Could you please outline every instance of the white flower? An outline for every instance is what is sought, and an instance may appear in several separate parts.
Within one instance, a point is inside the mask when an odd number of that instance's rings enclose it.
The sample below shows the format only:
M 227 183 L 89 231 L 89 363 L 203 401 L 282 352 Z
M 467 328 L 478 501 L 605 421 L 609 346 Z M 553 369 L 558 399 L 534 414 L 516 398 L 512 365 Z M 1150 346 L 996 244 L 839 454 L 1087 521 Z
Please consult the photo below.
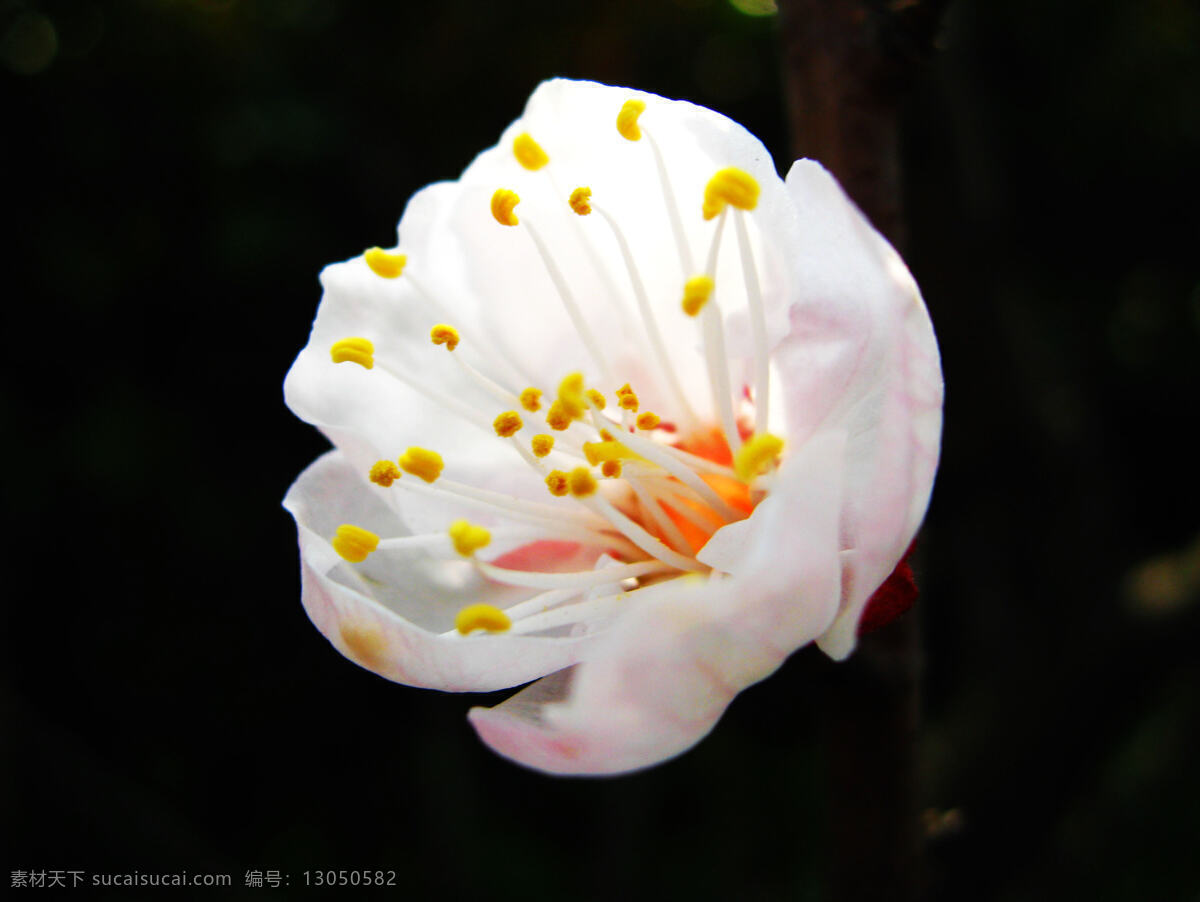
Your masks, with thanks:
M 937 463 L 943 389 L 937 346 L 919 291 L 901 260 L 817 163 L 801 159 L 781 181 L 764 147 L 739 125 L 707 109 L 627 89 L 557 79 L 539 86 L 521 118 L 455 182 L 433 184 L 413 196 L 400 223 L 398 246 L 330 266 L 321 274 L 325 293 L 309 341 L 286 379 L 286 402 L 337 446 L 302 473 L 284 501 L 299 525 L 305 607 L 316 626 L 347 656 L 393 681 L 453 691 L 485 691 L 537 681 L 494 709 L 472 709 L 470 720 L 487 745 L 516 761 L 553 773 L 614 773 L 651 765 L 686 750 L 707 733 L 738 690 L 772 673 L 792 651 L 814 640 L 835 659 L 850 654 L 865 603 L 902 557 L 924 515 Z

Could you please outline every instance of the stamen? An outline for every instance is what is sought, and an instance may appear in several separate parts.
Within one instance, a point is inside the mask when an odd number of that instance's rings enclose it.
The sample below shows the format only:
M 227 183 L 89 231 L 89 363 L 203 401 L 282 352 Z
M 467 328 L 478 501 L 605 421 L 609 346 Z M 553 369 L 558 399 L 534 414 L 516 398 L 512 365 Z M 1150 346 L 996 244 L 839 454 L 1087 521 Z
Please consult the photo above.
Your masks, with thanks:
M 562 497 L 568 495 L 568 474 L 560 470 L 552 470 L 545 478 L 545 482 L 551 494 L 557 497 Z
M 652 557 L 676 569 L 688 571 L 698 571 L 707 569 L 691 557 L 678 553 L 613 506 L 602 494 L 596 493 L 590 496 L 577 496 L 578 501 L 613 524 L 627 539 Z
M 456 551 L 464 557 L 472 557 L 475 551 L 488 545 L 491 541 L 491 534 L 486 528 L 475 525 L 464 519 L 460 519 L 451 524 L 448 533 Z
M 585 393 L 588 400 L 599 410 L 603 410 L 607 405 L 606 399 L 602 393 L 595 389 L 588 389 Z
M 555 401 L 546 412 L 546 423 L 550 428 L 561 432 L 572 424 L 571 418 L 563 408 L 563 401 Z
M 522 407 L 530 412 L 536 412 L 540 409 L 541 405 L 540 399 L 542 395 L 542 391 L 533 387 L 527 387 L 520 394 L 519 400 Z
M 369 370 L 373 368 L 373 343 L 367 339 L 359 337 L 352 337 L 337 341 L 330 347 L 332 363 L 353 362 Z
M 519 403 L 519 398 L 514 394 L 478 370 L 466 361 L 463 356 L 457 354 L 452 356 L 456 362 L 466 373 L 469 377 L 488 393 L 505 405 L 515 405 Z
M 667 448 L 652 440 L 636 433 L 622 433 L 622 442 L 639 455 L 662 468 L 694 491 L 727 522 L 744 519 L 744 515 L 729 505 L 688 466 L 670 454 Z
M 381 538 L 373 532 L 351 524 L 343 524 L 337 527 L 336 534 L 331 540 L 331 544 L 336 553 L 347 561 L 356 563 L 364 561 L 368 555 L 378 547 Z
M 515 605 L 508 612 L 514 621 L 513 634 L 528 634 L 573 624 L 580 624 L 586 621 L 593 625 L 606 614 L 611 614 L 627 603 L 631 590 L 592 598 L 579 598 L 579 592 L 560 590 L 552 590 L 538 594 L 534 599 L 550 599 L 550 601 L 540 601 L 540 607 L 520 620 L 517 609 L 524 606 L 525 602 Z M 564 595 L 575 598 L 574 602 L 553 607 L 553 601 Z
M 694 470 L 708 472 L 731 477 L 735 475 L 731 467 L 669 445 L 659 445 L 663 450 Z
M 586 508 L 610 522 L 625 538 L 643 551 L 677 569 L 686 570 L 703 570 L 703 566 L 690 557 L 680 554 L 618 510 L 597 491 L 598 485 L 588 467 L 579 467 L 568 473 L 558 470 L 551 471 L 544 479 L 551 494 L 561 497 L 569 493 Z M 696 484 L 707 492 L 706 501 L 710 496 L 716 509 L 729 512 L 729 519 L 740 519 L 739 515 L 729 507 L 690 470 L 667 457 L 673 469 L 680 471 L 686 482 Z M 638 442 L 643 445 L 654 444 L 648 440 L 639 437 Z
M 513 622 L 512 633 L 529 634 L 574 624 L 593 627 L 629 604 L 632 592 L 636 590 L 638 602 L 648 602 L 661 593 L 678 591 L 678 580 L 699 581 L 705 579 L 699 573 L 677 575 L 669 582 L 637 586 L 619 592 L 593 597 L 580 597 L 580 593 L 567 590 L 549 590 L 513 606 L 506 610 Z M 601 568 L 601 572 L 607 572 L 607 568 Z
M 567 281 L 549 251 L 539 232 L 532 223 L 527 221 L 526 230 L 539 254 L 546 270 L 559 295 L 560 300 L 582 342 L 599 369 L 604 381 L 609 382 L 611 378 L 607 360 L 601 351 L 601 347 L 584 318 Z M 505 224 L 517 225 L 517 221 L 509 205 L 508 214 L 514 221 Z M 496 199 L 505 190 L 501 188 L 493 199 L 493 211 L 495 215 Z
M 513 153 L 520 165 L 531 171 L 535 171 L 545 166 L 549 161 L 549 157 L 537 142 L 527 133 L 522 133 L 515 138 L 513 144 Z
M 452 326 L 444 324 L 438 324 L 433 327 L 430 334 L 431 340 L 434 345 L 445 345 L 448 351 L 454 351 L 460 340 L 459 332 Z
M 646 108 L 645 102 L 639 99 L 633 98 L 626 101 L 619 112 L 616 121 L 617 130 L 623 137 L 630 141 L 639 141 L 642 135 L 638 122 L 640 116 Z
M 514 622 L 546 613 L 565 602 L 569 602 L 580 594 L 574 589 L 553 589 L 540 592 L 530 598 L 512 605 L 504 611 Z M 568 608 L 574 605 L 562 605 Z
M 380 539 L 376 552 L 420 549 L 427 550 L 436 555 L 442 555 L 447 545 L 453 545 L 448 529 L 444 528 L 434 532 L 412 534 Z M 499 537 L 506 540 L 535 541 L 543 537 L 545 530 L 531 529 L 527 526 L 507 525 L 488 530 L 493 540 Z
M 571 495 L 577 498 L 589 497 L 596 493 L 598 486 L 595 478 L 587 467 L 576 467 L 567 476 L 567 484 Z
M 576 372 L 568 375 L 560 383 L 558 391 L 558 401 L 564 414 L 574 420 L 580 420 L 588 408 L 584 390 L 584 379 L 581 373 Z
M 438 479 L 444 467 L 444 463 L 439 453 L 419 447 L 409 447 L 399 460 L 399 465 L 402 470 L 413 475 L 417 476 L 427 483 L 433 483 Z
M 661 422 L 661 418 L 656 414 L 650 411 L 646 411 L 639 414 L 636 420 L 636 424 L 639 429 L 646 430 L 651 430 L 657 427 Z
M 369 478 L 372 483 L 385 487 L 390 487 L 397 479 L 401 478 L 401 472 L 397 465 L 391 461 L 387 460 L 380 460 L 373 465 L 369 473 Z
M 628 553 L 634 547 L 622 537 L 613 533 L 609 524 L 592 512 L 568 509 L 552 504 L 543 504 L 514 496 L 475 487 L 442 478 L 433 486 L 406 480 L 398 484 L 409 491 L 443 498 L 447 495 L 470 502 L 481 508 L 509 518 L 552 530 L 556 536 L 576 538 L 581 541 Z
M 373 247 L 364 252 L 363 257 L 370 269 L 382 278 L 394 279 L 400 276 L 407 262 L 407 257 L 403 254 L 395 254 L 387 252 L 378 247 Z
M 767 432 L 770 404 L 769 361 L 767 345 L 765 314 L 760 287 L 745 219 L 746 213 L 740 210 L 734 218 L 736 227 L 749 310 L 754 354 L 755 388 L 754 394 L 755 412 L 754 433 L 763 433 Z
M 520 222 L 512 210 L 520 201 L 519 196 L 513 191 L 506 189 L 497 189 L 491 200 L 491 212 L 496 221 L 505 226 L 516 226 Z
M 651 517 L 670 545 L 675 550 L 686 552 L 689 548 L 689 544 L 678 527 L 658 503 L 658 496 L 651 491 L 641 479 L 631 478 L 626 481 L 634 493 L 643 511 Z
M 600 207 L 595 207 L 610 229 L 618 245 L 630 279 L 641 319 L 654 356 L 678 404 L 681 414 L 692 424 L 697 423 L 697 418 L 680 383 L 668 356 L 665 343 L 652 309 L 628 242 L 616 221 L 607 211 Z
M 711 220 L 726 209 L 727 204 L 743 210 L 752 210 L 756 207 L 760 189 L 756 180 L 743 170 L 733 167 L 729 167 L 720 170 L 712 176 L 706 186 L 702 211 L 705 220 Z
M 516 381 L 529 381 L 529 375 L 523 372 L 522 361 L 514 355 L 506 352 L 505 346 L 492 341 L 475 344 L 474 350 L 487 360 L 494 371 L 504 372 L 516 377 Z M 413 288 L 420 297 L 421 306 L 428 315 L 429 319 L 446 321 L 455 318 L 442 302 L 440 296 L 429 291 L 418 277 L 417 273 L 409 272 L 404 281 Z
M 639 401 L 637 394 L 631 388 L 629 383 L 625 383 L 621 388 L 617 389 L 616 393 L 618 400 L 618 406 L 623 410 L 634 412 L 638 411 Z
M 592 192 L 591 188 L 581 186 L 573 190 L 569 198 L 568 202 L 574 212 L 579 215 L 588 215 L 592 212 L 592 208 L 589 202 Z
M 611 478 L 617 478 L 621 476 L 622 470 L 622 466 L 620 460 L 605 460 L 601 466 L 601 470 L 604 477 Z
M 714 406 L 719 416 L 723 432 L 730 449 L 735 451 L 742 444 L 734 415 L 732 394 L 724 340 L 723 316 L 715 297 L 711 296 L 703 311 L 702 324 L 705 357 Z M 718 219 L 707 261 L 705 275 L 715 283 L 717 255 L 726 219 L 723 210 Z
M 454 413 L 459 417 L 485 431 L 491 432 L 491 426 L 487 416 L 456 397 L 439 391 L 431 386 L 427 381 L 382 364 L 381 369 L 388 375 L 426 397 L 436 405 Z M 515 401 L 515 397 L 501 390 L 501 403 L 510 403 Z M 454 355 L 454 359 L 467 366 L 459 355 Z M 473 368 L 467 367 L 468 372 L 478 373 Z
M 481 560 L 476 560 L 476 566 L 487 577 L 510 585 L 546 589 L 572 588 L 583 589 L 666 571 L 672 568 L 657 560 L 643 561 L 591 570 L 557 573 L 517 570 L 499 567 Z
M 725 523 L 694 491 L 678 482 L 658 480 L 661 489 L 657 494 L 658 499 L 678 515 L 687 521 L 707 538 Z
M 734 469 L 740 479 L 748 483 L 771 466 L 782 450 L 784 442 L 778 437 L 768 433 L 758 433 L 749 439 L 734 455 Z
M 538 434 L 532 437 L 531 443 L 532 453 L 539 458 L 543 458 L 547 456 L 553 448 L 555 440 L 552 436 L 544 434 Z
M 603 442 L 585 442 L 582 447 L 583 453 L 590 464 L 594 466 L 603 461 L 625 459 L 637 459 L 638 455 L 634 454 L 631 450 L 612 438 Z
M 714 289 L 713 279 L 704 274 L 691 277 L 685 284 L 682 305 L 683 311 L 689 316 L 694 317 L 698 315 L 706 304 Z
M 506 411 L 497 416 L 493 424 L 496 433 L 501 437 L 507 438 L 512 436 L 523 427 L 523 422 L 517 411 Z
M 456 616 L 455 625 L 457 631 L 464 636 L 475 630 L 479 629 L 489 632 L 505 632 L 511 627 L 511 620 L 505 612 L 491 605 L 481 603 L 469 606 L 461 610 Z
M 638 141 L 644 134 L 651 149 L 664 199 L 664 203 L 671 226 L 684 277 L 690 272 L 694 271 L 690 247 L 686 239 L 678 207 L 660 148 L 651 133 L 640 124 L 639 118 L 646 108 L 644 101 L 632 97 L 623 106 L 617 117 L 617 129 L 622 136 L 631 141 Z
M 455 355 L 454 359 L 459 366 L 464 369 L 469 376 L 487 392 L 505 404 L 517 403 L 516 396 L 468 363 L 461 355 Z M 460 335 L 455 327 L 445 324 L 437 324 L 430 331 L 431 340 L 434 345 L 445 345 L 448 351 L 454 351 L 460 342 Z

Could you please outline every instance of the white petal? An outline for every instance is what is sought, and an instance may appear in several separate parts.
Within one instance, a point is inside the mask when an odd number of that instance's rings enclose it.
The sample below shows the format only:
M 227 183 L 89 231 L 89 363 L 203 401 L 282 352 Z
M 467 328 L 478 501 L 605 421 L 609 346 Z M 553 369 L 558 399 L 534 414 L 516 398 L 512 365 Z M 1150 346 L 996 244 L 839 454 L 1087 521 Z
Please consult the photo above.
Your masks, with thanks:
M 748 519 L 725 526 L 714 534 L 696 557 L 716 570 L 728 573 L 748 588 L 747 617 L 763 617 L 771 599 L 788 599 L 772 622 L 772 629 L 795 648 L 817 637 L 829 626 L 837 612 L 836 598 L 809 592 L 802 607 L 788 598 L 794 587 L 803 586 L 817 574 L 838 574 L 837 539 L 841 512 L 846 438 L 844 431 L 828 430 L 814 436 L 789 454 L 777 473 L 770 492 Z M 825 608 L 813 603 L 818 596 L 830 602 Z
M 791 311 L 792 334 L 777 350 L 776 364 L 787 393 L 788 436 L 793 442 L 833 423 L 848 431 L 845 498 L 841 526 L 841 548 L 848 551 L 846 589 L 834 627 L 817 643 L 832 657 L 843 658 L 853 650 L 857 624 L 866 602 L 898 562 L 912 540 L 927 507 L 939 453 L 943 388 L 936 341 L 920 293 L 900 258 L 849 201 L 835 181 L 819 164 L 801 159 L 792 167 L 787 184 L 800 215 L 802 244 L 798 264 L 802 295 Z
M 629 614 L 612 627 L 569 674 L 557 674 L 491 709 L 473 709 L 469 718 L 483 740 L 501 754 L 541 771 L 577 774 L 618 773 L 652 765 L 686 750 L 706 735 L 738 691 L 772 673 L 791 652 L 825 630 L 836 611 L 840 590 L 840 569 L 836 546 L 840 493 L 837 466 L 845 437 L 834 434 L 815 439 L 793 458 L 798 464 L 785 480 L 776 504 L 769 497 L 757 510 L 759 537 L 727 552 L 722 562 L 740 575 L 718 580 L 683 577 L 634 593 Z
M 430 237 L 439 259 L 458 255 L 470 294 L 487 299 L 479 308 L 478 327 L 540 379 L 554 383 L 569 371 L 580 368 L 594 385 L 602 374 L 599 363 L 586 353 L 525 227 L 532 224 L 547 243 L 591 329 L 604 345 L 617 384 L 632 381 L 647 407 L 663 411 L 677 406 L 651 356 L 624 262 L 606 225 L 596 214 L 581 219 L 570 211 L 565 198 L 580 184 L 592 187 L 595 202 L 613 215 L 626 235 L 659 327 L 668 338 L 668 358 L 700 414 L 711 416 L 704 362 L 698 349 L 697 324 L 679 309 L 684 280 L 702 269 L 714 227 L 700 216 L 704 187 L 716 170 L 737 165 L 757 178 L 763 193 L 749 224 L 768 323 L 769 345 L 781 339 L 787 328 L 787 301 L 793 290 L 791 255 L 797 228 L 793 206 L 764 146 L 745 129 L 723 116 L 691 104 L 592 83 L 553 80 L 537 88 L 522 118 L 510 126 L 497 146 L 481 154 L 465 172 L 451 227 Z M 694 272 L 681 268 L 654 158 L 647 141 L 629 142 L 617 133 L 614 120 L 623 103 L 638 96 L 648 104 L 641 120 L 660 144 L 685 228 Z M 719 257 L 716 293 L 730 326 L 734 354 L 748 355 L 745 289 L 736 241 L 729 228 Z M 536 172 L 524 171 L 512 155 L 512 139 L 527 131 L 549 153 L 551 164 Z M 522 199 L 515 211 L 522 224 L 510 228 L 495 223 L 487 209 L 492 192 L 500 186 L 516 190 Z
M 335 451 L 320 458 L 301 475 L 284 502 L 297 521 L 302 561 L 303 604 L 314 624 L 344 655 L 385 677 L 409 685 L 456 691 L 485 691 L 517 685 L 573 664 L 596 637 L 584 634 L 571 637 L 492 635 L 447 635 L 460 608 L 482 601 L 504 608 L 534 594 L 532 590 L 501 586 L 481 579 L 468 562 L 418 552 L 397 559 L 394 552 L 376 551 L 362 564 L 347 564 L 333 550 L 328 540 L 341 522 L 353 523 L 388 537 L 406 534 L 403 524 L 368 490 L 356 471 Z M 572 569 L 586 568 L 600 553 L 596 549 L 569 563 Z

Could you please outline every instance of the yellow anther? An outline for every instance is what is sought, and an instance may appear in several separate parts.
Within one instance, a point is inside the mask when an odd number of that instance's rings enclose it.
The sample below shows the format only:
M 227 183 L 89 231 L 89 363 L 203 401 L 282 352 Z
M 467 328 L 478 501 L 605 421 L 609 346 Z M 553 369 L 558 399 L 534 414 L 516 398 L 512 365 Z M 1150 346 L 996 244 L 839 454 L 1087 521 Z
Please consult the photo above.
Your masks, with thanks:
M 650 411 L 646 411 L 639 414 L 636 419 L 636 424 L 639 429 L 649 430 L 656 428 L 661 423 L 661 418 L 656 414 Z
M 518 226 L 519 220 L 512 210 L 520 201 L 519 196 L 513 191 L 506 189 L 498 189 L 493 195 L 491 202 L 491 211 L 496 221 L 503 225 L 510 226 Z
M 543 458 L 547 456 L 553 448 L 555 440 L 552 436 L 545 434 L 538 434 L 532 437 L 531 443 L 532 451 L 535 456 L 539 458 Z
M 587 397 L 590 401 L 597 409 L 601 410 L 605 409 L 607 403 L 603 394 L 595 389 L 588 389 L 585 393 Z
M 433 483 L 440 475 L 444 467 L 444 463 L 440 455 L 436 452 L 418 447 L 409 447 L 399 460 L 399 465 L 402 470 L 413 475 L 417 476 L 428 483 Z
M 603 428 L 599 430 L 599 435 L 602 440 L 606 442 L 614 441 L 614 435 L 608 430 Z
M 545 478 L 545 482 L 551 494 L 557 497 L 565 496 L 568 492 L 568 474 L 559 470 L 553 470 Z
M 539 410 L 541 406 L 540 400 L 542 395 L 541 390 L 533 387 L 528 387 L 523 390 L 520 395 L 520 402 L 523 408 L 530 412 L 535 412 Z
M 710 220 L 722 212 L 727 204 L 747 211 L 755 209 L 760 191 L 757 181 L 745 171 L 734 167 L 729 167 L 716 172 L 706 185 L 704 196 L 703 215 L 705 220 Z
M 747 483 L 770 466 L 783 448 L 783 440 L 769 433 L 762 433 L 752 436 L 734 455 L 734 469 L 739 478 Z
M 541 146 L 527 133 L 522 133 L 515 138 L 513 144 L 513 153 L 520 165 L 531 171 L 535 171 L 543 167 L 549 162 L 549 158 Z
M 575 213 L 582 216 L 590 214 L 592 211 L 590 204 L 590 198 L 592 194 L 590 187 L 585 187 L 581 186 L 573 190 L 569 198 L 569 204 Z
M 562 431 L 567 429 L 574 419 L 566 412 L 563 403 L 559 400 L 555 400 L 551 405 L 547 412 L 546 421 L 551 428 L 557 431 Z
M 495 430 L 498 436 L 506 438 L 510 437 L 520 430 L 523 426 L 523 422 L 519 414 L 515 411 L 506 411 L 496 417 L 493 424 Z
M 617 390 L 618 406 L 625 410 L 636 412 L 639 406 L 639 400 L 637 394 L 630 387 L 627 382 L 622 388 Z
M 558 401 L 562 406 L 562 411 L 574 421 L 582 418 L 587 409 L 587 404 L 584 392 L 584 379 L 581 373 L 576 372 L 568 375 L 561 381 L 558 391 Z
M 365 251 L 363 255 L 365 261 L 372 271 L 382 278 L 394 279 L 400 276 L 407 262 L 407 257 L 403 254 L 396 254 L 387 252 L 378 247 L 374 247 Z
M 622 471 L 622 465 L 620 461 L 616 460 L 607 460 L 602 463 L 601 468 L 603 476 L 610 478 L 616 478 L 620 476 Z
M 377 548 L 380 538 L 377 534 L 363 528 L 349 524 L 343 524 L 337 527 L 335 536 L 331 540 L 332 547 L 344 559 L 351 562 L 362 562 L 372 552 Z
M 597 481 L 588 468 L 584 467 L 576 467 L 567 476 L 568 487 L 571 494 L 576 497 L 586 497 L 595 493 L 598 487 Z
M 337 341 L 331 347 L 331 358 L 334 363 L 350 362 L 358 364 L 369 370 L 373 367 L 373 343 L 367 339 L 358 337 L 353 337 Z
M 374 464 L 369 472 L 369 478 L 371 482 L 384 487 L 389 487 L 402 475 L 400 470 L 394 462 L 387 460 L 380 460 Z
M 630 99 L 625 102 L 617 115 L 616 125 L 618 131 L 626 140 L 637 141 L 642 137 L 638 119 L 646 107 L 645 102 L 639 99 Z
M 457 614 L 455 624 L 457 631 L 464 636 L 475 630 L 480 629 L 490 632 L 505 632 L 511 627 L 511 620 L 505 612 L 492 605 L 480 603 L 466 607 Z
M 454 351 L 460 340 L 460 336 L 457 330 L 452 326 L 444 324 L 438 324 L 431 329 L 430 336 L 432 342 L 436 345 L 445 345 L 448 351 Z
M 604 461 L 622 459 L 643 459 L 623 444 L 610 438 L 603 442 L 584 442 L 582 449 L 589 463 L 593 466 Z
M 464 557 L 470 557 L 479 549 L 489 544 L 491 540 L 491 534 L 486 528 L 475 525 L 464 519 L 453 522 L 449 528 L 448 533 L 457 552 Z
M 682 302 L 682 309 L 689 316 L 696 317 L 709 299 L 714 288 L 714 282 L 712 278 L 706 275 L 698 275 L 686 280 Z

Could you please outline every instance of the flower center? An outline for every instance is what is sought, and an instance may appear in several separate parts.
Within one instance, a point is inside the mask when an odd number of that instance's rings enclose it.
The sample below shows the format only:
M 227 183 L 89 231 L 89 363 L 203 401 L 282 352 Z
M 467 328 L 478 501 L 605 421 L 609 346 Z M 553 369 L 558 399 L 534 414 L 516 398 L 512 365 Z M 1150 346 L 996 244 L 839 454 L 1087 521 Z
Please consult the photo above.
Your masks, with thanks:
M 701 211 L 705 220 L 715 220 L 704 270 L 696 271 L 668 173 L 651 130 L 639 121 L 646 104 L 632 99 L 617 114 L 617 132 L 631 142 L 647 139 L 681 266 L 680 309 L 697 323 L 716 422 L 698 415 L 675 370 L 631 246 L 617 219 L 587 187 L 575 188 L 566 202 L 580 218 L 596 214 L 619 251 L 650 354 L 650 372 L 660 381 L 669 412 L 644 410 L 634 383 L 620 385 L 611 350 L 591 327 L 567 277 L 540 230 L 541 209 L 518 215 L 519 194 L 503 186 L 493 193 L 489 211 L 498 225 L 525 231 L 599 380 L 590 386 L 581 372 L 566 373 L 557 386 L 521 386 L 489 374 L 484 348 L 473 348 L 454 324 L 439 322 L 430 329 L 430 342 L 446 349 L 468 379 L 497 403 L 490 411 L 450 394 L 387 354 L 376 360 L 374 342 L 361 336 L 342 339 L 330 348 L 333 363 L 353 363 L 409 385 L 444 409 L 507 441 L 544 482 L 549 495 L 540 502 L 466 485 L 443 475 L 444 463 L 436 450 L 412 447 L 394 462 L 376 462 L 368 477 L 377 485 L 465 500 L 514 525 L 491 530 L 459 519 L 444 533 L 382 539 L 359 526 L 342 525 L 332 545 L 348 561 L 361 562 L 370 554 L 413 545 L 435 546 L 446 539 L 489 580 L 542 591 L 503 612 L 483 603 L 459 611 L 456 633 L 544 630 L 567 623 L 580 623 L 636 590 L 647 592 L 668 577 L 711 572 L 696 556 L 719 528 L 749 516 L 768 489 L 783 443 L 768 432 L 769 372 L 763 305 L 745 217 L 757 206 L 758 184 L 746 171 L 730 168 L 717 171 L 705 189 Z M 732 391 L 715 262 L 732 206 L 753 345 L 753 385 Z M 365 263 L 382 279 L 406 278 L 434 311 L 442 308 L 405 270 L 408 257 L 374 248 L 364 254 Z M 553 562 L 564 541 L 594 548 L 598 565 L 591 570 L 560 572 Z M 514 139 L 512 154 L 525 170 L 542 172 L 552 159 L 527 132 Z M 477 556 L 498 534 L 519 539 L 523 528 L 532 540 L 488 562 Z M 616 584 L 622 591 L 596 595 L 594 589 Z M 526 422 L 535 417 L 541 418 L 547 431 Z

